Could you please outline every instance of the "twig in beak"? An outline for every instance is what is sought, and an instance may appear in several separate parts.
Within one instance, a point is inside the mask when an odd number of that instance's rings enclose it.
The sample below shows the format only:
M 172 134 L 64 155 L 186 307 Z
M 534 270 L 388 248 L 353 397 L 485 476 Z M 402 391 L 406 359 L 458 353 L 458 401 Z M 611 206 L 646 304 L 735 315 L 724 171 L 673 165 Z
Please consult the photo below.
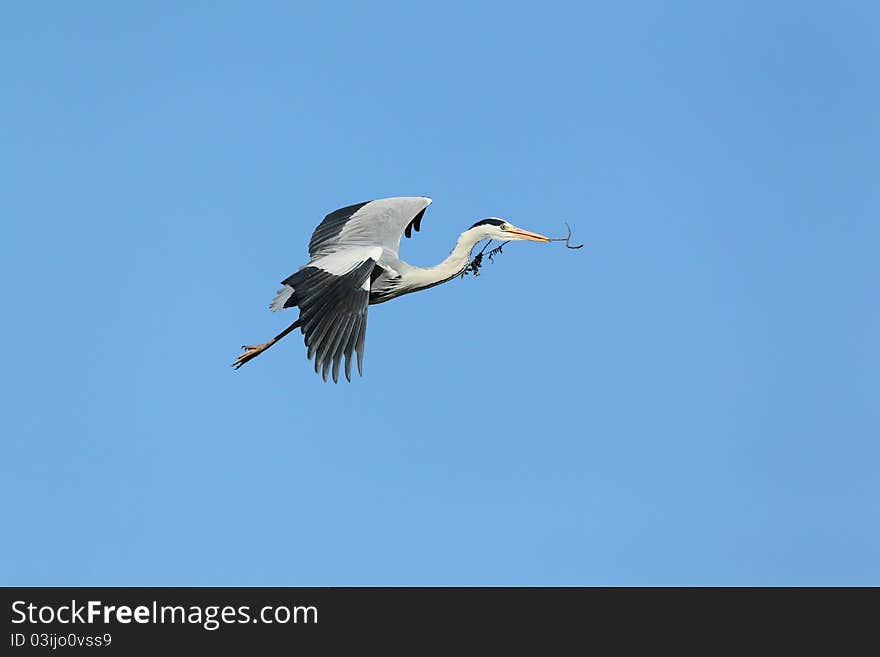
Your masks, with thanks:
M 549 241 L 564 241 L 566 248 L 573 249 L 579 249 L 583 247 L 583 244 L 577 245 L 571 245 L 570 241 L 572 234 L 571 227 L 566 221 L 565 224 L 568 229 L 568 234 L 566 237 L 556 238 L 549 238 Z

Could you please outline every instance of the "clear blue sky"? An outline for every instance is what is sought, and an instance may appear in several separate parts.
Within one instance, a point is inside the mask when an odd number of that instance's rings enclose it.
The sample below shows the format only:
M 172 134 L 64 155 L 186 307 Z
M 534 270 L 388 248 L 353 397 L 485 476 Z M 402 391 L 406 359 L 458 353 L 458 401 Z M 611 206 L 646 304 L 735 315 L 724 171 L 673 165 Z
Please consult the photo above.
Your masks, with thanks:
M 872 2 L 581 2 L 443 2 L 430 3 L 6 2 L 0 12 L 0 212 L 3 218 L 2 520 L 2 584 L 261 585 L 880 584 L 880 350 L 880 184 L 879 9 Z M 400 194 L 434 198 L 417 238 L 404 242 L 403 258 L 431 265 L 447 255 L 459 231 L 492 214 L 542 233 L 563 234 L 566 219 L 586 248 L 514 243 L 482 274 L 370 309 L 364 379 L 325 385 L 312 372 L 298 334 L 236 373 L 228 367 L 242 344 L 267 339 L 295 317 L 266 310 L 279 281 L 303 264 L 310 233 L 326 212 L 354 202 Z

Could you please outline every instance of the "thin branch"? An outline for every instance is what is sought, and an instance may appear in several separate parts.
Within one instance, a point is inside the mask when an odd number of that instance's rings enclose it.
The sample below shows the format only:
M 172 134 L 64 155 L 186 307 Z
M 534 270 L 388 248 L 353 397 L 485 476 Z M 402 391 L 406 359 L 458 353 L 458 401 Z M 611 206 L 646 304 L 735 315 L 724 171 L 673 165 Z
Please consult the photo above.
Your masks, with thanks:
M 475 276 L 479 276 L 479 270 L 483 263 L 483 255 L 487 247 L 491 244 L 493 240 L 489 239 L 478 253 L 470 262 L 460 275 L 462 279 L 466 274 L 471 273 Z M 492 258 L 492 251 L 489 255 L 491 262 Z
M 498 247 L 493 248 L 492 250 L 488 252 L 487 256 L 490 262 L 494 262 L 494 256 L 503 253 L 503 247 L 510 242 L 508 241 L 510 240 L 502 242 Z
M 571 245 L 570 240 L 572 235 L 572 231 L 570 226 L 566 221 L 565 224 L 568 229 L 568 233 L 566 237 L 556 238 L 550 238 L 550 242 L 559 241 L 564 241 L 566 248 L 573 249 L 579 249 L 583 247 L 583 244 L 577 245 Z

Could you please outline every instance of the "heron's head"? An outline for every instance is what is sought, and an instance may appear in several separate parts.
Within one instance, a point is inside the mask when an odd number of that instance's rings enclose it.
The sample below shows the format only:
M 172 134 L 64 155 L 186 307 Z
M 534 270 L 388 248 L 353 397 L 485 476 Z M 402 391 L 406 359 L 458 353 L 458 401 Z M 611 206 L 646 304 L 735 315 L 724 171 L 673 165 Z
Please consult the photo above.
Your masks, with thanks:
M 469 230 L 477 231 L 481 235 L 481 239 L 489 239 L 501 241 L 522 240 L 528 240 L 542 242 L 548 242 L 551 240 L 543 235 L 520 228 L 500 218 L 492 217 L 475 223 Z

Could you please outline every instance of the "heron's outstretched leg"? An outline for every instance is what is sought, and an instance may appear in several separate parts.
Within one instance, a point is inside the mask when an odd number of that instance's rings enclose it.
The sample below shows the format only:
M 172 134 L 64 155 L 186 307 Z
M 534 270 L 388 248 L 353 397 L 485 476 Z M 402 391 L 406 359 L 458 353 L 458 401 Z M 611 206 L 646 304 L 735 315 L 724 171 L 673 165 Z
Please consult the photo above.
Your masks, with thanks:
M 288 334 L 297 328 L 301 325 L 301 320 L 298 319 L 283 331 L 267 342 L 257 345 L 245 345 L 241 347 L 246 351 L 238 357 L 231 365 L 236 369 L 240 368 L 244 364 L 262 353 Z

